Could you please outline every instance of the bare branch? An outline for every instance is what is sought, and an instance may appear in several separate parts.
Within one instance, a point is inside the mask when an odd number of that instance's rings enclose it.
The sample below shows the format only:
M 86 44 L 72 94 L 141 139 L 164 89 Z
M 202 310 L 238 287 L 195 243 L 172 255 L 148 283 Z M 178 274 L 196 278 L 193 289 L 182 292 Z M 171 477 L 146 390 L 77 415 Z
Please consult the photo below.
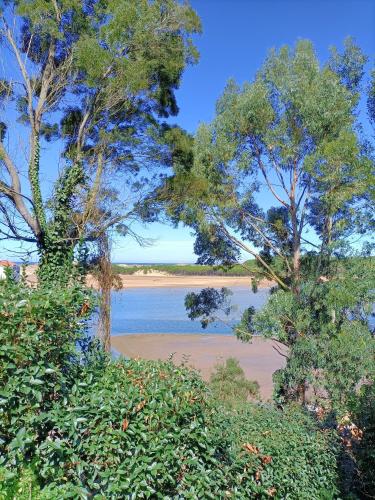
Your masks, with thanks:
M 289 207 L 288 203 L 283 200 L 275 191 L 273 186 L 268 177 L 266 168 L 263 162 L 262 161 L 260 152 L 258 148 L 256 149 L 257 155 L 257 161 L 263 176 L 266 182 L 268 187 L 273 195 L 284 207 L 289 208 Z
M 5 27 L 4 33 L 12 49 L 17 61 L 20 70 L 23 78 L 26 91 L 27 95 L 28 105 L 28 109 L 29 119 L 32 126 L 34 121 L 33 106 L 32 108 L 33 100 L 33 94 L 32 85 L 25 65 L 12 33 L 3 16 L 2 20 Z
M 217 221 L 224 232 L 229 239 L 242 249 L 255 257 L 268 272 L 272 278 L 274 280 L 285 290 L 289 290 L 289 288 L 282 280 L 262 258 L 259 254 L 246 245 L 240 240 L 231 234 L 229 232 L 226 228 L 222 221 L 218 220 Z
M 12 200 L 18 211 L 33 232 L 36 237 L 40 234 L 40 228 L 37 220 L 32 215 L 25 205 L 24 197 L 21 193 L 21 185 L 19 176 L 17 170 L 4 147 L 4 146 L 0 141 L 0 159 L 3 161 L 11 179 L 11 187 L 2 182 L 1 181 L 0 188 L 1 191 Z

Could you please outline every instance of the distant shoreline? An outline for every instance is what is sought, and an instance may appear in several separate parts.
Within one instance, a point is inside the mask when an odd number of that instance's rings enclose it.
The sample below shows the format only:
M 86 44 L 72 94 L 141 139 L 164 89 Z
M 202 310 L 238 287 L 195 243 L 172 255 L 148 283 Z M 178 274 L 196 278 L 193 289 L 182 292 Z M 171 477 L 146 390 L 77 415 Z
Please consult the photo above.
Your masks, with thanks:
M 232 276 L 225 277 L 221 276 L 198 276 L 194 275 L 188 276 L 179 276 L 154 272 L 156 273 L 124 275 L 120 277 L 124 289 L 135 288 L 156 288 L 195 287 L 200 288 L 211 287 L 215 288 L 228 287 L 245 286 L 250 288 L 251 284 L 251 279 L 248 275 L 244 277 Z M 92 276 L 88 276 L 87 281 L 88 286 L 95 289 L 98 288 L 97 280 Z M 263 280 L 258 284 L 259 288 L 268 288 L 274 285 L 273 281 Z
M 146 273 L 142 271 L 138 271 L 133 274 L 128 274 L 118 275 L 124 289 L 137 288 L 179 288 L 183 287 L 202 288 L 211 287 L 215 288 L 228 287 L 251 287 L 251 276 L 233 276 L 211 275 L 177 275 L 157 270 L 152 270 Z M 36 275 L 37 265 L 26 265 L 27 282 L 32 285 L 36 284 L 37 279 Z M 86 280 L 87 286 L 94 289 L 98 289 L 98 284 L 97 280 L 94 276 L 89 274 Z M 276 284 L 268 280 L 261 280 L 258 285 L 259 288 L 270 288 Z

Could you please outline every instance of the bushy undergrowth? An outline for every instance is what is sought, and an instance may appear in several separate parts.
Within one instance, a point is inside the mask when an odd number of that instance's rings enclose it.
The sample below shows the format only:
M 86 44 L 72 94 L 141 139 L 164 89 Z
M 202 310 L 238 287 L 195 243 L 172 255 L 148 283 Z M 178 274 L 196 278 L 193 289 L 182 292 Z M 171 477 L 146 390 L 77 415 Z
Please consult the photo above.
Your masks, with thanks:
M 57 486 L 66 480 L 80 487 L 82 496 L 98 493 L 110 498 L 147 498 L 155 495 L 161 498 L 180 496 L 188 498 L 199 498 L 207 494 L 207 498 L 217 498 L 221 490 L 226 484 L 225 447 L 210 431 L 213 421 L 212 411 L 207 403 L 206 389 L 200 378 L 194 373 L 184 368 L 177 368 L 171 362 L 120 361 L 115 363 L 109 362 L 99 373 L 89 368 L 72 390 L 62 409 L 57 403 L 49 414 L 51 431 L 48 437 L 38 450 L 40 473 L 46 482 Z
M 355 448 L 354 453 L 358 474 L 358 493 L 365 498 L 372 498 L 375 494 L 375 384 L 373 380 L 372 385 L 364 385 L 361 389 L 361 393 L 354 411 L 353 412 L 355 424 L 364 432 L 362 438 Z
M 257 405 L 248 403 L 228 411 L 224 411 L 221 415 L 225 423 L 223 438 L 228 439 L 232 447 L 232 452 L 237 458 L 237 467 L 245 472 L 242 488 L 242 498 L 252 498 L 255 493 L 260 498 L 287 498 L 299 500 L 326 499 L 338 498 L 337 480 L 338 474 L 336 463 L 337 442 L 334 433 L 321 431 L 313 420 L 299 408 L 291 407 L 281 411 L 270 405 Z
M 83 319 L 88 307 L 88 297 L 80 289 L 30 291 L 14 284 L 0 284 L 0 358 L 1 405 L 0 416 L 0 498 L 51 500 L 69 498 L 267 498 L 334 498 L 336 477 L 334 449 L 329 438 L 319 431 L 306 416 L 298 412 L 282 412 L 272 408 L 247 404 L 234 410 L 225 409 L 212 395 L 197 373 L 168 362 L 109 360 L 97 348 L 77 349 L 77 341 L 83 334 Z
M 89 296 L 79 288 L 70 288 L 65 290 L 43 289 L 32 290 L 11 282 L 5 283 L 0 282 L 0 465 L 6 461 L 14 465 L 32 455 L 38 442 L 44 438 L 48 430 L 45 420 L 45 415 L 52 407 L 55 401 L 60 401 L 68 393 L 77 376 L 80 362 L 76 344 L 82 337 L 85 314 L 89 308 L 88 304 Z
M 259 385 L 257 381 L 247 379 L 243 370 L 240 365 L 238 360 L 234 358 L 229 358 L 223 363 L 217 364 L 210 378 L 210 387 L 214 397 L 227 405 L 232 406 L 240 404 L 247 401 L 251 397 L 255 398 L 259 396 Z

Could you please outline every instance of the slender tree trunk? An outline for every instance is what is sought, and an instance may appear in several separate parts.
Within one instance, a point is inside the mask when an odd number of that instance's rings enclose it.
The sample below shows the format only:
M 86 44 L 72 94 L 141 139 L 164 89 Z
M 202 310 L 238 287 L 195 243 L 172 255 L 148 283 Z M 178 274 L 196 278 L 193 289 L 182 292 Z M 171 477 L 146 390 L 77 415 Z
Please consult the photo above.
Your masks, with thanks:
M 300 290 L 299 290 L 301 278 L 301 242 L 299 229 L 298 224 L 296 209 L 294 202 L 292 199 L 291 210 L 291 218 L 292 226 L 293 234 L 292 232 L 293 258 L 292 289 L 294 293 L 298 295 Z
M 325 250 L 326 263 L 327 271 L 329 266 L 331 254 L 332 248 L 331 250 L 332 241 L 333 221 L 332 215 L 328 215 L 327 217 L 326 226 L 326 230 L 325 247 L 324 252 Z
M 111 300 L 112 278 L 112 271 L 110 257 L 110 246 L 108 234 L 104 234 L 99 241 L 99 283 L 101 294 L 99 312 L 98 335 L 105 351 L 110 352 L 111 348 Z
M 292 182 L 289 199 L 290 199 L 290 213 L 292 228 L 293 263 L 292 287 L 292 291 L 298 296 L 300 292 L 301 268 L 301 234 L 299 226 L 297 211 L 298 213 L 298 207 L 296 203 L 296 193 L 298 182 L 298 178 L 297 161 L 294 162 Z
M 293 274 L 294 272 L 293 281 L 293 290 L 297 293 L 299 293 L 299 286 L 301 277 L 300 274 L 300 266 L 301 256 L 300 243 L 301 242 L 297 241 L 294 243 L 293 254 Z

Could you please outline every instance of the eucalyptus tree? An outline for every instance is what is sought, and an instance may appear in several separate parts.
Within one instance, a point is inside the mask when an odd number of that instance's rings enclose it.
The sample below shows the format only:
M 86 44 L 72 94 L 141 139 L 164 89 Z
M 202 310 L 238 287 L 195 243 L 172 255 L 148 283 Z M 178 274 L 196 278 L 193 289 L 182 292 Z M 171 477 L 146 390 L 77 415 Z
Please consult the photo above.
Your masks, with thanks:
M 258 260 L 264 275 L 276 281 L 281 288 L 297 290 L 301 279 L 301 259 L 303 250 L 323 247 L 329 249 L 335 230 L 346 235 L 352 230 L 351 220 L 361 207 L 360 197 L 367 190 L 371 163 L 363 153 L 355 129 L 355 109 L 359 99 L 358 79 L 353 77 L 346 86 L 334 66 L 335 58 L 321 68 L 310 42 L 300 41 L 294 50 L 285 47 L 278 51 L 272 51 L 252 82 L 239 86 L 233 81 L 229 82 L 216 106 L 216 115 L 211 124 L 201 124 L 195 136 L 192 159 L 184 165 L 177 165 L 175 178 L 166 185 L 165 194 L 172 196 L 172 210 L 178 210 L 183 220 L 197 229 L 196 251 L 211 262 L 230 262 L 236 259 L 238 248 Z M 365 58 L 355 51 L 355 56 L 360 59 L 356 74 L 361 71 Z M 279 269 L 271 264 L 272 257 L 278 263 Z M 220 245 L 223 251 L 214 255 Z M 349 42 L 346 49 L 353 47 Z
M 36 243 L 39 252 L 41 277 L 66 280 L 70 276 L 74 254 L 80 243 L 95 240 L 110 228 L 117 227 L 124 233 L 131 232 L 129 221 L 139 216 L 143 196 L 154 170 L 157 180 L 163 166 L 163 150 L 160 128 L 160 120 L 178 112 L 175 94 L 185 66 L 198 60 L 191 36 L 200 30 L 199 19 L 188 4 L 172 0 L 50 0 L 9 0 L 1 2 L 0 25 L 1 63 L 0 95 L 2 110 L 0 133 L 0 205 L 2 238 Z M 45 179 L 54 179 L 53 189 L 49 191 Z
M 230 80 L 216 106 L 216 114 L 212 122 L 200 126 L 192 143 L 190 156 L 176 154 L 175 176 L 167 182 L 162 193 L 173 216 L 194 228 L 197 236 L 195 250 L 201 263 L 232 264 L 245 254 L 256 259 L 259 269 L 254 285 L 261 276 L 273 280 L 277 288 L 263 313 L 256 314 L 252 307 L 247 310 L 235 331 L 240 338 L 249 340 L 254 333 L 264 334 L 290 347 L 289 382 L 295 387 L 306 380 L 306 372 L 320 367 L 317 357 L 319 350 L 310 343 L 302 349 L 303 339 L 325 334 L 325 341 L 345 330 L 348 317 L 357 318 L 361 326 L 365 323 L 365 309 L 371 301 L 369 275 L 358 294 L 351 297 L 345 283 L 344 274 L 355 292 L 354 277 L 349 278 L 346 259 L 339 260 L 355 238 L 367 233 L 371 216 L 367 197 L 372 182 L 373 163 L 358 133 L 357 114 L 365 57 L 352 40 L 347 40 L 343 54 L 334 50 L 326 65 L 321 65 L 310 42 L 300 40 L 294 48 L 285 47 L 271 52 L 253 80 L 240 86 Z M 187 302 L 190 318 L 203 317 L 206 325 L 214 310 L 224 306 L 225 294 L 215 301 L 215 290 L 201 294 L 190 294 Z M 181 142 L 176 141 L 176 153 L 181 152 Z M 362 259 L 357 269 L 368 263 Z M 300 362 L 298 376 L 295 361 Z

